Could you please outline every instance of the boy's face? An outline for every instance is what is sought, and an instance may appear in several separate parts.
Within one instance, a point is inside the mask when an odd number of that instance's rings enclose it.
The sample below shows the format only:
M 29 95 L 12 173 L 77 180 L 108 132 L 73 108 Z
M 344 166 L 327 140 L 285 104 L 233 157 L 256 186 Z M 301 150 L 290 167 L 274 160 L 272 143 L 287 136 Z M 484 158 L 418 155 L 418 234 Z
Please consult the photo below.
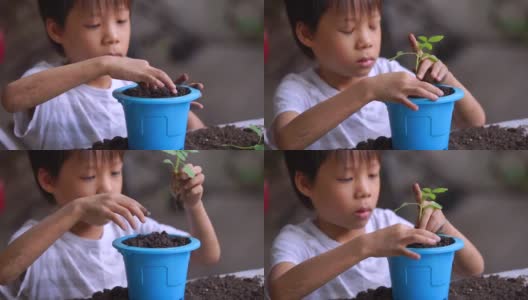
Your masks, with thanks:
M 322 163 L 315 180 L 310 184 L 308 197 L 312 200 L 318 218 L 323 221 L 347 229 L 360 229 L 364 228 L 377 204 L 380 188 L 380 165 L 378 159 L 373 159 L 369 161 L 357 161 L 353 163 L 350 155 L 348 164 L 345 159 L 339 159 L 333 155 Z
M 130 9 L 124 5 L 106 5 L 101 9 L 96 6 L 93 10 L 83 6 L 82 1 L 78 1 L 67 16 L 64 28 L 60 29 L 54 40 L 63 46 L 66 56 L 71 63 L 73 63 L 105 55 L 126 56 L 128 51 L 131 33 L 130 16 Z
M 75 153 L 66 159 L 56 178 L 49 178 L 49 182 L 41 185 L 45 190 L 53 195 L 58 205 L 62 206 L 75 199 L 103 193 L 121 193 L 122 189 L 122 159 L 117 155 L 110 157 L 101 157 L 95 158 L 95 156 L 89 157 Z
M 379 12 L 377 11 L 370 14 L 366 12 L 356 13 L 350 9 L 344 8 L 338 8 L 333 6 L 326 11 L 321 18 L 317 30 L 311 35 L 311 39 L 304 44 L 311 48 L 320 66 L 340 76 L 347 77 L 367 77 L 376 60 L 379 56 L 381 44 L 381 17 Z

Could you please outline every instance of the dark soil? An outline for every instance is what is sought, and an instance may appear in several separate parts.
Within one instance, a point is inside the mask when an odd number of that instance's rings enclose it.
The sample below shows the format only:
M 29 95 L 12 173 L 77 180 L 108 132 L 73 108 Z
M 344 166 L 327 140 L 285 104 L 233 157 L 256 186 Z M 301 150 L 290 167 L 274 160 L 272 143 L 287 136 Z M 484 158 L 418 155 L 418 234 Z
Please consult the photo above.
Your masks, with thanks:
M 169 236 L 164 230 L 162 233 L 156 232 L 146 235 L 139 235 L 133 238 L 128 239 L 122 242 L 129 246 L 145 248 L 166 248 L 177 247 L 189 244 L 191 242 L 189 238 L 185 237 L 173 236 Z
M 464 129 L 453 131 L 450 136 L 449 145 L 449 150 L 528 150 L 528 132 L 523 127 L 515 128 L 504 128 L 497 126 L 488 126 L 490 127 L 472 128 Z M 392 139 L 383 136 L 374 140 L 372 139 L 358 143 L 356 147 L 357 150 L 392 150 Z
M 163 88 L 151 89 L 146 88 L 143 84 L 138 84 L 138 86 L 134 88 L 128 89 L 123 92 L 126 96 L 145 98 L 167 98 L 183 96 L 189 94 L 190 90 L 188 88 L 179 86 L 176 87 L 178 93 L 174 94 L 168 88 L 164 87 Z
M 232 276 L 219 277 L 215 276 L 197 280 L 190 282 L 186 285 L 185 299 L 196 300 L 200 299 L 223 300 L 235 300 L 258 299 L 264 299 L 264 288 L 262 282 L 258 277 L 250 278 L 239 278 Z
M 455 91 L 454 89 L 450 87 L 440 86 L 435 86 L 442 90 L 444 94 L 442 97 L 448 96 L 455 93 Z M 422 98 L 420 97 L 414 96 L 410 96 L 408 97 L 415 98 Z
M 251 147 L 261 142 L 261 137 L 249 128 L 241 128 L 229 125 L 231 126 L 219 127 L 211 127 L 188 132 L 186 136 L 185 149 L 190 150 L 215 150 L 236 149 L 240 149 L 234 146 L 243 147 Z
M 188 132 L 186 136 L 185 145 L 185 150 L 224 150 L 228 149 L 241 150 L 240 148 L 247 148 L 254 146 L 263 141 L 255 132 L 248 128 L 241 128 L 234 126 L 226 126 L 224 127 L 211 127 Z M 94 143 L 92 147 L 93 150 L 128 150 L 128 138 L 116 137 L 111 140 L 106 139 L 102 141 Z
M 455 241 L 453 238 L 449 237 L 441 236 L 441 240 L 436 244 L 435 245 L 417 244 L 411 244 L 406 247 L 413 248 L 434 248 L 447 246 L 452 244 L 456 242 Z
M 185 299 L 196 300 L 200 299 L 215 300 L 241 300 L 264 299 L 264 288 L 262 282 L 258 277 L 250 278 L 239 278 L 234 276 L 216 277 L 217 276 L 195 280 L 187 283 L 185 293 Z M 111 290 L 106 289 L 102 292 L 94 293 L 91 298 L 85 300 L 128 300 L 128 288 L 116 287 Z

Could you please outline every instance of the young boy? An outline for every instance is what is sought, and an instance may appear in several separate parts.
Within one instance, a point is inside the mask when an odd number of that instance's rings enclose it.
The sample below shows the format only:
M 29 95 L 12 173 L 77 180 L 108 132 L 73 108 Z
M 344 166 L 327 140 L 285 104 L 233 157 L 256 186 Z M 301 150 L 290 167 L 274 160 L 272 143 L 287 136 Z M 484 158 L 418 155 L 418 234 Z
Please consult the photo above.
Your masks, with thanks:
M 189 234 L 168 225 L 160 224 L 148 217 L 149 213 L 146 208 L 136 201 L 121 194 L 123 153 L 107 151 L 32 151 L 30 156 L 33 172 L 38 185 L 47 198 L 53 200 L 57 205 L 57 210 L 40 222 L 33 220 L 27 222 L 13 235 L 7 248 L 0 252 L 0 299 L 73 299 L 90 297 L 94 292 L 119 286 L 127 286 L 126 274 L 122 256 L 112 246 L 112 241 L 119 237 L 137 233 L 146 234 L 156 231 L 165 231 L 172 234 L 185 235 Z M 201 247 L 191 254 L 191 263 L 208 264 L 216 263 L 220 256 L 220 247 L 213 227 L 204 208 L 202 199 L 204 176 L 200 167 L 189 165 L 197 175 L 191 179 L 183 172 L 174 173 L 171 186 L 172 192 L 181 194 L 180 199 L 184 204 L 191 235 L 197 237 L 201 242 Z
M 484 265 L 482 257 L 473 244 L 448 221 L 441 210 L 427 209 L 417 228 L 391 211 L 376 208 L 380 189 L 380 157 L 376 152 L 342 151 L 286 151 L 285 158 L 291 181 L 296 193 L 304 205 L 315 212 L 315 217 L 296 225 L 288 225 L 284 227 L 274 241 L 271 251 L 271 270 L 268 276 L 268 288 L 273 299 L 322 299 L 353 298 L 361 291 L 382 286 L 391 287 L 387 256 L 404 255 L 414 259 L 419 259 L 419 255 L 405 248 L 409 244 L 415 243 L 434 244 L 440 239 L 435 233 L 440 232 L 463 239 L 465 247 L 456 253 L 453 271 L 463 275 L 480 275 L 483 271 Z M 416 201 L 421 197 L 419 186 L 415 183 L 414 188 Z
M 144 83 L 147 87 L 160 88 L 165 86 L 174 92 L 175 84 L 165 72 L 149 65 L 147 61 L 125 57 L 128 51 L 131 32 L 131 0 L 38 0 L 39 6 L 48 36 L 56 50 L 66 58 L 64 64 L 53 64 L 41 62 L 25 73 L 22 78 L 7 85 L 2 96 L 3 107 L 9 112 L 14 113 L 15 135 L 20 138 L 29 149 L 84 149 L 91 148 L 93 143 L 118 136 L 127 137 L 124 112 L 121 104 L 112 97 L 112 90 L 133 83 L 129 81 Z M 197 116 L 189 112 L 188 129 L 196 129 L 204 126 Z M 184 74 L 175 82 L 182 83 L 189 78 Z M 194 84 L 194 87 L 203 88 L 202 84 Z
M 305 55 L 315 60 L 317 65 L 299 74 L 290 74 L 283 79 L 277 90 L 274 100 L 274 118 L 271 128 L 269 140 L 272 147 L 294 150 L 306 149 L 315 150 L 353 148 L 360 142 L 367 139 L 391 135 L 387 109 L 381 100 L 401 103 L 417 111 L 417 106 L 407 99 L 409 95 L 427 98 L 435 101 L 443 94 L 441 90 L 427 82 L 448 84 L 463 89 L 466 96 L 455 104 L 454 123 L 457 127 L 482 126 L 485 122 L 485 115 L 480 105 L 467 89 L 459 82 L 442 62 L 423 60 L 415 75 L 401 66 L 398 62 L 379 57 L 381 41 L 381 22 L 382 0 L 284 0 L 295 40 Z M 417 45 L 412 35 L 413 46 Z

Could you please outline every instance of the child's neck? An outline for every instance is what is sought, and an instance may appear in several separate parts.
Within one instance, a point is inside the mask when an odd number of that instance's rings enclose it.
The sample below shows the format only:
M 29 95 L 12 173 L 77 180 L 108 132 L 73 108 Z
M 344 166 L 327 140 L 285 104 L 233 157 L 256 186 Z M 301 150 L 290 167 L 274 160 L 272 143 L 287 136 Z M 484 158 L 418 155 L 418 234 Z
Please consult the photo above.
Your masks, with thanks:
M 112 78 L 109 76 L 104 76 L 97 78 L 87 83 L 89 86 L 102 89 L 107 89 L 111 88 L 112 84 Z
M 316 70 L 317 73 L 323 81 L 324 81 L 329 85 L 337 90 L 342 91 L 346 89 L 355 84 L 366 77 L 353 77 L 343 76 L 339 74 L 319 66 Z
M 79 222 L 72 227 L 70 231 L 71 232 L 76 235 L 83 238 L 95 240 L 99 240 L 102 237 L 104 229 L 104 226 L 96 226 L 88 224 L 83 222 Z
M 314 224 L 324 233 L 329 237 L 334 240 L 340 243 L 345 243 L 365 233 L 365 228 L 363 227 L 359 229 L 350 229 L 339 226 L 325 221 L 318 217 L 314 220 Z

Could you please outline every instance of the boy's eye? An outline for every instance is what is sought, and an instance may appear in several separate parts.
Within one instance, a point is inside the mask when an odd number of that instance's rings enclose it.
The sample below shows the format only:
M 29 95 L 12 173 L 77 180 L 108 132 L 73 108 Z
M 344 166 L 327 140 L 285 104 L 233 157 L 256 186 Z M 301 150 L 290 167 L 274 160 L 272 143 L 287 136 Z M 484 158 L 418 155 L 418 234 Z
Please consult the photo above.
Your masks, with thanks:
M 123 20 L 118 20 L 117 23 L 120 24 L 125 24 L 129 21 L 126 19 L 121 19 Z
M 86 24 L 85 27 L 89 29 L 95 29 L 99 27 L 101 25 L 99 24 Z
M 114 171 L 110 174 L 113 176 L 117 176 L 121 175 L 121 171 Z
M 368 175 L 370 176 L 368 177 L 373 178 L 377 178 L 379 175 L 379 173 L 372 173 Z
M 340 30 L 340 32 L 346 35 L 349 35 L 353 33 L 354 32 L 353 28 L 352 30 Z
M 349 177 L 345 178 L 338 178 L 336 179 L 340 182 L 348 182 L 353 180 L 353 179 L 352 177 Z
M 81 178 L 80 176 L 81 180 L 85 181 L 89 181 L 95 179 L 95 176 L 81 176 Z

